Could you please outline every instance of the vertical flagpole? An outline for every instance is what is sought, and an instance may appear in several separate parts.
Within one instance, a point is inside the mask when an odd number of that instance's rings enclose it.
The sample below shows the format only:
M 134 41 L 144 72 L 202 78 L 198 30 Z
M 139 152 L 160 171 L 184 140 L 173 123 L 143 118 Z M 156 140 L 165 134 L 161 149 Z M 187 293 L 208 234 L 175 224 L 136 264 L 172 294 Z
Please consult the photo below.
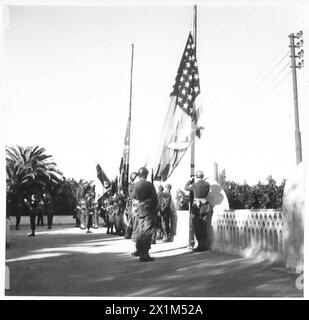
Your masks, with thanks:
M 194 176 L 195 168 L 195 125 L 193 118 L 191 120 L 191 142 L 192 140 L 191 149 L 191 161 L 190 174 L 192 178 Z M 194 37 L 195 49 L 197 52 L 197 5 L 195 5 L 194 8 L 194 18 L 193 29 Z M 193 103 L 193 108 L 195 107 Z
M 195 135 L 196 137 L 195 128 L 195 124 L 193 118 L 191 120 L 191 153 L 190 170 L 190 174 L 191 178 L 194 178 L 195 166 Z M 188 245 L 189 249 L 193 249 L 195 243 L 192 219 L 192 214 L 191 210 L 193 202 L 193 195 L 191 191 L 190 196 L 189 218 L 189 243 Z M 194 11 L 193 30 L 194 42 L 195 46 L 195 50 L 197 50 L 197 5 L 194 5 Z M 195 107 L 194 103 L 193 105 L 193 109 Z
M 128 186 L 129 175 L 129 171 L 130 155 L 130 144 L 131 138 L 130 140 L 131 132 L 131 121 L 132 103 L 132 92 L 133 80 L 132 82 L 133 74 L 133 66 L 134 48 L 134 44 L 131 44 L 131 61 L 130 80 L 130 92 L 129 111 L 129 120 L 128 118 L 129 124 L 129 128 L 128 137 L 129 141 L 128 156 L 127 174 L 126 176 L 128 180 L 126 182 Z

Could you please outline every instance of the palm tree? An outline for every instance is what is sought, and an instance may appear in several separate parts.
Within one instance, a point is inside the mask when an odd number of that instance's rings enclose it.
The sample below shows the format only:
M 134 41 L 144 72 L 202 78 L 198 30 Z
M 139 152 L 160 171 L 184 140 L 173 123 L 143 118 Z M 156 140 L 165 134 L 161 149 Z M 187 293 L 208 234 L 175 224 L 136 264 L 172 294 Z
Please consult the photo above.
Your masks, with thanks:
M 15 147 L 6 147 L 6 171 L 7 191 L 15 200 L 15 202 L 20 204 L 24 197 L 27 197 L 34 193 L 42 194 L 45 189 L 49 189 L 53 185 L 58 183 L 62 177 L 62 173 L 58 170 L 55 162 L 50 161 L 51 155 L 47 155 L 45 149 L 38 146 L 34 147 L 28 147 L 24 148 L 20 146 Z
M 93 189 L 92 182 L 92 181 L 89 182 L 85 180 L 81 179 L 78 181 L 77 181 L 73 179 L 68 179 L 70 180 L 67 180 L 71 188 L 71 191 L 74 197 L 74 198 L 76 205 L 80 202 L 80 201 L 85 195 L 85 194 Z

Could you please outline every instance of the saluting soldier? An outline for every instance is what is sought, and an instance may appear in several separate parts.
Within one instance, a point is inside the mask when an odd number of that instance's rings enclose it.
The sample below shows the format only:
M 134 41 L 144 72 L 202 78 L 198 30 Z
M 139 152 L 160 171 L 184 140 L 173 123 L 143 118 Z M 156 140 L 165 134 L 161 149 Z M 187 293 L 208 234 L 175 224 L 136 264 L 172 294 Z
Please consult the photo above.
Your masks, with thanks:
M 207 198 L 210 188 L 209 183 L 203 180 L 204 174 L 201 170 L 197 170 L 196 175 L 197 180 L 195 183 L 192 178 L 186 183 L 185 188 L 186 191 L 192 191 L 194 199 L 193 198 L 192 212 L 193 216 L 192 218 L 193 230 L 198 243 L 197 248 L 193 251 L 202 251 L 209 250 L 211 242 L 211 219 L 213 210 L 210 204 L 208 203 Z
M 146 180 L 147 179 L 148 171 L 145 167 L 141 167 L 138 172 L 139 181 L 135 183 L 134 187 L 133 196 L 136 202 L 137 215 L 137 219 L 136 244 L 136 250 L 135 255 L 139 255 L 141 262 L 152 261 L 155 259 L 149 256 L 149 252 L 151 245 L 151 240 L 157 212 L 158 199 L 157 196 L 156 191 L 152 183 Z

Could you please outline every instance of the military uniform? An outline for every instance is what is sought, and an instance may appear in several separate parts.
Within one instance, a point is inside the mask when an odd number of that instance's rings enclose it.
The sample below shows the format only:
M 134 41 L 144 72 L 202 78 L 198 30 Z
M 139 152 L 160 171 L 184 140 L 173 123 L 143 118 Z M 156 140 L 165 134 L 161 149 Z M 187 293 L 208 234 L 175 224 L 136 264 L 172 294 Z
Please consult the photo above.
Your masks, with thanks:
M 128 220 L 127 227 L 125 233 L 125 238 L 127 239 L 131 239 L 133 231 L 134 219 L 135 221 L 136 215 L 133 215 L 133 209 L 132 211 L 133 202 L 134 184 L 135 183 L 130 183 L 128 189 L 128 196 L 126 206 L 127 222 Z
M 161 238 L 162 240 L 164 232 L 163 228 L 162 223 L 162 218 L 160 212 L 160 206 L 162 198 L 163 188 L 162 186 L 160 186 L 158 191 L 157 194 L 158 199 L 157 216 L 157 230 L 156 239 L 160 240 Z M 161 190 L 160 188 L 161 187 Z
M 86 203 L 85 199 L 81 199 L 78 206 L 77 207 L 77 214 L 79 215 L 80 219 L 80 227 L 81 229 L 85 229 L 86 227 Z
M 50 194 L 48 193 L 46 194 L 45 195 L 45 213 L 46 211 L 47 219 L 48 229 L 51 229 L 52 227 L 53 218 L 54 212 L 54 207 L 52 198 Z
M 191 180 L 185 184 L 185 190 L 193 192 L 193 201 L 191 215 L 192 213 L 192 218 L 193 230 L 198 243 L 197 251 L 202 251 L 210 249 L 211 239 L 211 228 L 212 208 L 206 199 L 210 189 L 209 183 L 203 180 L 198 180 L 196 183 Z
M 90 233 L 90 229 L 92 226 L 92 222 L 94 210 L 94 205 L 93 200 L 90 195 L 89 197 L 86 198 L 85 209 L 86 223 L 87 233 Z
M 37 226 L 42 226 L 44 225 L 43 221 L 44 211 L 44 203 L 42 199 L 40 200 L 39 200 L 37 205 L 36 208 L 37 222 Z
M 162 225 L 164 242 L 169 241 L 169 240 L 171 236 L 171 212 L 170 208 L 171 202 L 171 194 L 166 192 L 161 193 L 160 202 L 160 211 L 161 221 Z
M 32 196 L 30 201 L 26 200 L 25 203 L 28 212 L 29 212 L 30 220 L 31 234 L 28 236 L 35 236 L 36 218 L 36 212 L 37 200 L 35 196 Z
M 134 196 L 137 213 L 136 238 L 136 250 L 140 257 L 140 261 L 150 261 L 153 259 L 149 257 L 149 250 L 151 246 L 151 240 L 155 223 L 157 212 L 158 198 L 154 187 L 152 183 L 142 179 L 134 184 Z

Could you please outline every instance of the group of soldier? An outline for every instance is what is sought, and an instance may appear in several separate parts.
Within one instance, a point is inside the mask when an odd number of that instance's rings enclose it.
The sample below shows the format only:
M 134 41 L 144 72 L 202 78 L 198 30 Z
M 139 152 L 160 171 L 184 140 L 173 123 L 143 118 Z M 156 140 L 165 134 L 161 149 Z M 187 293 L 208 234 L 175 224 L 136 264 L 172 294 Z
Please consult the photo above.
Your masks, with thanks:
M 171 185 L 166 183 L 165 187 L 159 184 L 157 192 L 152 182 L 147 181 L 148 171 L 144 166 L 136 172 L 131 173 L 127 194 L 120 192 L 113 192 L 111 187 L 106 181 L 104 182 L 105 192 L 99 199 L 95 200 L 95 196 L 94 192 L 86 193 L 85 197 L 81 200 L 77 208 L 76 218 L 81 229 L 87 229 L 87 233 L 91 232 L 90 228 L 99 228 L 99 217 L 101 216 L 107 229 L 107 233 L 112 233 L 115 226 L 115 233 L 133 241 L 134 247 L 131 255 L 139 258 L 141 262 L 150 261 L 155 259 L 149 255 L 150 246 L 158 240 L 165 242 L 173 242 L 177 227 L 177 213 L 173 199 L 171 195 Z M 186 183 L 185 190 L 190 192 L 192 196 L 191 209 L 191 218 L 194 235 L 199 244 L 193 251 L 202 251 L 209 250 L 211 242 L 211 220 L 213 209 L 207 200 L 207 196 L 210 189 L 209 183 L 204 180 L 204 175 L 202 171 L 197 171 L 196 176 L 196 182 L 193 178 Z M 135 181 L 137 177 L 139 181 Z
M 24 209 L 26 213 L 30 218 L 30 222 L 31 232 L 28 236 L 32 237 L 35 236 L 36 225 L 39 226 L 44 226 L 43 218 L 45 214 L 47 217 L 47 221 L 48 229 L 52 228 L 54 209 L 52 197 L 48 192 L 41 195 L 35 194 L 37 193 L 32 194 L 30 198 L 24 198 Z M 16 218 L 16 228 L 18 231 L 19 227 L 20 218 L 19 214 Z
M 94 190 L 87 192 L 77 205 L 75 215 L 77 226 L 89 233 L 91 228 L 97 229 L 99 225 L 99 216 L 103 218 L 108 233 L 113 233 L 114 226 L 116 234 L 132 240 L 134 245 L 132 256 L 137 257 L 143 262 L 155 260 L 149 254 L 150 247 L 158 240 L 165 242 L 173 242 L 177 227 L 177 213 L 171 193 L 172 186 L 167 183 L 164 188 L 161 184 L 156 191 L 153 183 L 147 181 L 148 171 L 144 166 L 131 174 L 127 194 L 120 192 L 113 192 L 111 187 L 106 181 L 104 182 L 105 192 L 99 199 L 95 199 L 95 194 Z M 190 214 L 194 235 L 199 244 L 193 251 L 204 251 L 210 249 L 212 234 L 211 220 L 213 208 L 207 200 L 210 187 L 209 183 L 204 180 L 204 175 L 202 171 L 196 171 L 196 182 L 193 178 L 186 183 L 185 190 L 190 192 L 192 197 Z M 50 193 L 45 193 L 40 197 L 34 194 L 29 199 L 25 198 L 23 202 L 30 217 L 31 232 L 28 236 L 35 236 L 36 220 L 38 225 L 43 225 L 43 215 L 47 214 L 48 228 L 52 228 L 53 212 L 53 202 Z
M 156 237 L 160 238 L 163 235 L 165 242 L 173 241 L 176 231 L 177 216 L 175 206 L 171 194 L 171 185 L 167 184 L 164 188 L 160 185 L 157 194 L 152 183 L 147 180 L 148 170 L 144 167 L 139 170 L 137 174 L 139 180 L 134 184 L 134 175 L 130 177 L 131 183 L 129 189 L 128 213 L 129 217 L 129 229 L 132 233 L 131 237 L 135 244 L 135 248 L 131 255 L 139 257 L 141 262 L 146 261 L 153 261 L 154 257 L 150 257 L 149 252 L 151 245 L 155 243 Z M 213 212 L 213 208 L 207 199 L 210 189 L 210 184 L 204 180 L 204 173 L 199 170 L 196 174 L 196 182 L 193 177 L 186 183 L 185 190 L 190 192 L 192 196 L 191 208 L 190 213 L 193 229 L 198 245 L 192 252 L 210 250 L 212 235 L 211 219 Z

